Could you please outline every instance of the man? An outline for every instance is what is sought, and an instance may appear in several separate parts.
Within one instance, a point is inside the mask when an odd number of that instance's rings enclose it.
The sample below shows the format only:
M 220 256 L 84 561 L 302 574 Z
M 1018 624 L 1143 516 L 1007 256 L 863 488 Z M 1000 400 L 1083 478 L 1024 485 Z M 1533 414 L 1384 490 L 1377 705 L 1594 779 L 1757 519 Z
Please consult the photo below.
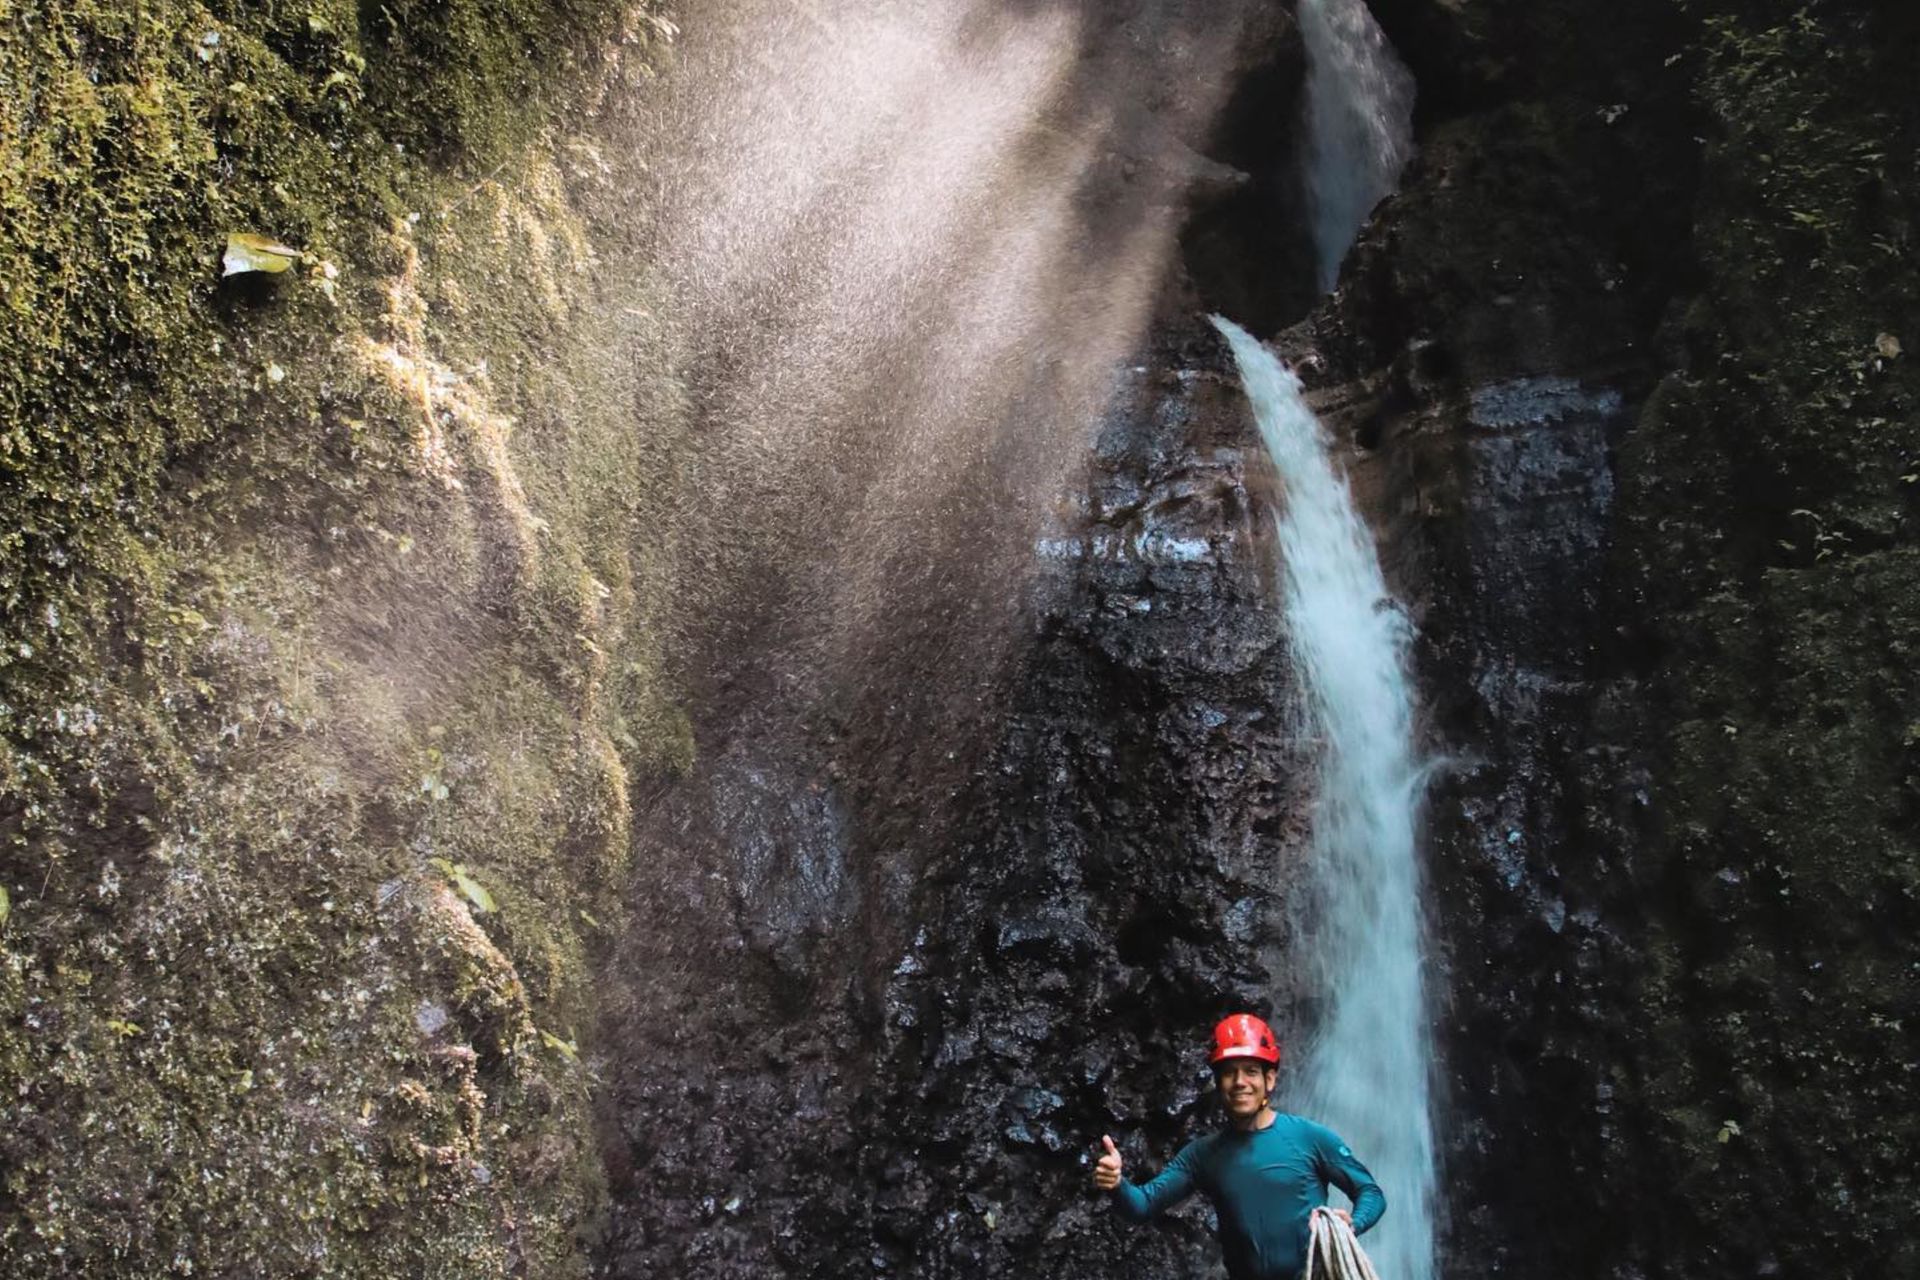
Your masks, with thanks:
M 1110 1135 L 1092 1174 L 1096 1187 L 1111 1194 L 1118 1212 L 1141 1222 L 1200 1190 L 1214 1205 L 1226 1268 L 1232 1280 L 1296 1280 L 1305 1265 L 1311 1211 L 1325 1204 L 1328 1184 L 1339 1186 L 1353 1201 L 1352 1212 L 1338 1211 L 1359 1234 L 1373 1227 L 1385 1211 L 1385 1196 L 1368 1171 L 1332 1131 L 1307 1119 L 1275 1112 L 1269 1105 L 1280 1059 L 1279 1046 L 1268 1024 L 1245 1013 L 1231 1015 L 1216 1026 L 1211 1060 L 1217 1090 L 1227 1112 L 1229 1127 L 1191 1142 L 1157 1177 L 1140 1187 L 1121 1179 L 1122 1158 Z

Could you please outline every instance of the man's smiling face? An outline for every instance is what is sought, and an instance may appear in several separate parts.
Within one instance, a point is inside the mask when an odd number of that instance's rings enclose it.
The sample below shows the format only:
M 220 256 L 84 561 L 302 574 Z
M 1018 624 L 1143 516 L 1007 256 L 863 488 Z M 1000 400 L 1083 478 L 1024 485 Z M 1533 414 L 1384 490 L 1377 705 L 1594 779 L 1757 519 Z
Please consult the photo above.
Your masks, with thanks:
M 1274 1069 L 1256 1059 L 1227 1059 L 1215 1068 L 1216 1085 L 1230 1120 L 1244 1121 L 1258 1115 L 1267 1104 L 1278 1076 Z

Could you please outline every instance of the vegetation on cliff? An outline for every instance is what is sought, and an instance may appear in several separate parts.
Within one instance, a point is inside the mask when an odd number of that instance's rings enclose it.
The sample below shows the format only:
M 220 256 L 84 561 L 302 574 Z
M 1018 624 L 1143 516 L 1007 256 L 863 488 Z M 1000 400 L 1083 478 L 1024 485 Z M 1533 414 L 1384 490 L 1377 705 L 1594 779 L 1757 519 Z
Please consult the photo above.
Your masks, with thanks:
M 1346 358 L 1401 397 L 1366 427 L 1415 510 L 1432 708 L 1448 740 L 1481 759 L 1436 784 L 1435 924 L 1454 989 L 1445 1066 L 1452 1077 L 1452 1268 L 1619 1276 L 1908 1274 L 1920 1266 L 1906 1221 L 1920 1131 L 1911 1118 L 1920 953 L 1920 693 L 1911 658 L 1919 639 L 1920 287 L 1911 240 L 1920 201 L 1920 112 L 1908 81 L 1920 58 L 1920 10 L 1851 0 L 1372 0 L 1422 77 L 1422 153 L 1407 187 L 1381 214 L 1333 306 Z M 1571 418 L 1497 427 L 1471 422 L 1471 394 L 1519 377 L 1616 395 L 1627 410 L 1591 450 Z M 1526 476 L 1478 460 L 1513 448 L 1534 450 Z
M 586 1108 L 593 1012 L 584 972 L 629 848 L 627 788 L 636 774 L 684 761 L 688 737 L 658 674 L 659 535 L 647 517 L 672 462 L 679 403 L 622 218 L 624 102 L 672 28 L 644 5 L 583 0 L 261 5 L 87 2 L 0 7 L 0 577 L 0 1081 L 11 1119 L 0 1134 L 0 1268 L 11 1274 L 579 1275 L 600 1179 Z M 298 253 L 285 273 L 220 275 L 233 233 L 263 236 Z
M 1920 1247 L 1906 1229 L 1920 1129 L 1912 1110 L 1911 1020 L 1919 1016 L 1920 828 L 1920 688 L 1911 658 L 1920 648 L 1920 374 L 1907 347 L 1920 339 L 1920 282 L 1912 236 L 1920 204 L 1920 117 L 1909 81 L 1920 60 L 1920 16 L 1894 7 L 1838 3 L 1737 4 L 1697 0 L 1685 6 L 1701 23 L 1699 97 L 1710 121 L 1694 236 L 1702 288 L 1669 326 L 1681 367 L 1662 383 L 1622 455 L 1636 609 L 1659 646 L 1660 804 L 1667 847 L 1640 889 L 1658 921 L 1644 995 L 1652 1017 L 1632 1071 L 1674 1198 L 1698 1218 L 1686 1247 L 1699 1264 L 1789 1274 L 1826 1268 L 1905 1275 L 1920 1267 Z

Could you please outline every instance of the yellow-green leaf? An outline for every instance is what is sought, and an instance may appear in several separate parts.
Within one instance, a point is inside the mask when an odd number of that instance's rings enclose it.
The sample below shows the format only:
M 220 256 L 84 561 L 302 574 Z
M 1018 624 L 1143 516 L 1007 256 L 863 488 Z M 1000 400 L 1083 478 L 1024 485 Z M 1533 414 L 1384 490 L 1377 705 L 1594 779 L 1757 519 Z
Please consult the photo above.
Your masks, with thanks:
M 11 907 L 10 896 L 5 886 L 0 886 L 0 926 L 4 926 L 10 915 Z
M 550 1048 L 559 1053 L 570 1062 L 578 1062 L 578 1052 L 577 1045 L 571 1040 L 563 1040 L 545 1030 L 541 1030 L 540 1034 L 544 1043 Z
M 440 858 L 433 858 L 431 863 L 441 870 L 468 901 L 482 913 L 498 911 L 498 907 L 491 895 L 469 872 L 463 864 L 456 864 Z
M 456 869 L 454 879 L 461 891 L 475 907 L 483 913 L 497 911 L 497 905 L 488 891 L 471 876 L 462 869 Z
M 282 244 L 268 237 L 247 233 L 233 232 L 228 235 L 223 261 L 223 276 L 252 272 L 275 274 L 285 272 L 302 257 L 301 251 Z

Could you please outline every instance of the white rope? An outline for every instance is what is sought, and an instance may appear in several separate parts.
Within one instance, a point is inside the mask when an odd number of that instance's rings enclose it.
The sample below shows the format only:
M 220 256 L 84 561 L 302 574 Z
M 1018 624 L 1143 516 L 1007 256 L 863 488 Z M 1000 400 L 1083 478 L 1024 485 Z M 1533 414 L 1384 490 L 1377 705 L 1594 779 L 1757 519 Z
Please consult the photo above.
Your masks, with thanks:
M 1310 1234 L 1307 1264 L 1302 1280 L 1379 1280 L 1371 1261 L 1361 1248 L 1348 1220 L 1321 1206 L 1310 1213 Z

